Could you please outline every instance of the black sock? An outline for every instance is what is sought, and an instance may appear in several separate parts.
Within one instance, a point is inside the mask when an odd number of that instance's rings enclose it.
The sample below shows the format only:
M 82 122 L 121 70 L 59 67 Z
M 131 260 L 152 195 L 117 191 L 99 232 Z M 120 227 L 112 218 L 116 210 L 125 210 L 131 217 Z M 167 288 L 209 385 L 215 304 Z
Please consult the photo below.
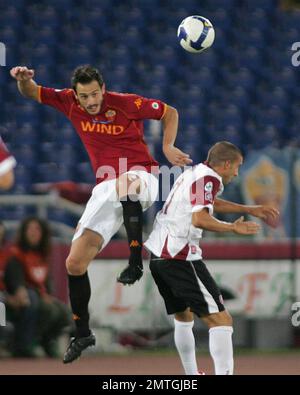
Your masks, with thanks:
M 89 336 L 91 332 L 89 328 L 89 319 L 88 304 L 90 299 L 91 293 L 90 284 L 88 274 L 87 272 L 82 275 L 76 276 L 72 275 L 68 275 L 69 287 L 69 294 L 73 316 L 74 321 L 76 326 L 76 330 L 75 337 L 84 337 Z
M 129 264 L 132 264 L 142 266 L 142 244 L 143 216 L 143 212 L 142 207 L 140 201 L 134 201 L 137 196 L 133 196 L 131 201 L 130 196 L 126 196 L 124 200 L 120 200 L 123 207 L 123 212 L 124 224 L 127 234 L 130 251 L 130 255 Z

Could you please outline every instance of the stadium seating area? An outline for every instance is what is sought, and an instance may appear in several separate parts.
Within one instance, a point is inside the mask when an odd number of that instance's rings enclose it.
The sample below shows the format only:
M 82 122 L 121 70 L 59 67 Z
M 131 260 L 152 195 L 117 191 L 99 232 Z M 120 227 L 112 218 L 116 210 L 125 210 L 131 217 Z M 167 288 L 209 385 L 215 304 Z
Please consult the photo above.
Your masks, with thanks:
M 148 97 L 159 98 L 176 107 L 180 113 L 180 129 L 176 145 L 192 155 L 194 162 L 203 161 L 209 145 L 218 140 L 225 139 L 241 146 L 245 152 L 267 146 L 300 145 L 300 135 L 298 131 L 300 117 L 300 69 L 291 65 L 291 44 L 300 40 L 300 11 L 282 11 L 278 0 L 254 0 L 243 2 L 236 0 L 184 0 L 174 0 L 165 2 L 158 0 L 53 0 L 49 1 L 21 0 L 2 0 L 0 6 L 0 41 L 6 44 L 7 52 L 7 66 L 0 69 L 0 98 L 2 105 L 0 116 L 0 133 L 17 159 L 15 193 L 33 193 L 35 183 L 71 180 L 93 184 L 94 178 L 84 148 L 69 122 L 55 110 L 24 99 L 18 94 L 15 82 L 9 75 L 9 68 L 15 65 L 26 65 L 35 69 L 37 83 L 58 88 L 68 87 L 72 70 L 79 64 L 90 63 L 99 67 L 102 71 L 109 90 L 138 93 Z M 177 27 L 183 18 L 194 14 L 204 15 L 213 22 L 216 32 L 216 39 L 212 48 L 200 55 L 187 54 L 178 44 L 176 36 Z M 162 164 L 166 163 L 161 151 L 161 139 L 147 127 L 146 138 L 155 156 Z

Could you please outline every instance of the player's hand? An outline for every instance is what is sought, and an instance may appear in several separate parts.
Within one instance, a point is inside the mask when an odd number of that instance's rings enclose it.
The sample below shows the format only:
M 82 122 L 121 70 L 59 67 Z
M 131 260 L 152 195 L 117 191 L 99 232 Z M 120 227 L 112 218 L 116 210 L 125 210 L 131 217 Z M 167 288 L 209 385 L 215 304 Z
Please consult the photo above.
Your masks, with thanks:
M 34 76 L 34 71 L 33 69 L 29 69 L 25 66 L 17 66 L 13 68 L 10 71 L 11 76 L 17 80 L 18 81 L 26 81 L 32 79 Z
M 193 162 L 191 158 L 190 160 L 190 155 L 183 152 L 179 149 L 173 146 L 168 146 L 163 148 L 163 151 L 165 155 L 169 162 L 173 165 L 182 166 L 189 165 Z
M 251 221 L 244 221 L 244 217 L 242 216 L 233 223 L 233 231 L 238 234 L 245 235 L 257 234 L 260 229 L 260 225 L 255 222 Z
M 258 218 L 262 220 L 268 225 L 274 228 L 276 228 L 278 225 L 280 212 L 274 207 L 273 206 L 261 205 L 256 205 L 258 206 L 254 206 L 250 207 L 249 214 Z

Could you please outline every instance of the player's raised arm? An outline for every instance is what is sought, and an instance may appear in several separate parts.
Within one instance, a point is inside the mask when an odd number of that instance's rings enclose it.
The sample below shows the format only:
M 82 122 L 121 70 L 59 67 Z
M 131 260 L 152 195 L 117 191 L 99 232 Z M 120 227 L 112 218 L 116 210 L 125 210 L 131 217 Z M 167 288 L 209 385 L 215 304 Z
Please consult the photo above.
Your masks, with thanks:
M 163 151 L 166 157 L 171 164 L 181 166 L 192 164 L 192 160 L 189 158 L 189 154 L 186 154 L 179 149 L 174 146 L 175 141 L 177 133 L 178 125 L 178 113 L 176 109 L 168 105 L 165 114 L 162 119 L 163 125 L 163 134 L 164 132 L 163 141 Z
M 217 232 L 233 232 L 239 234 L 246 235 L 257 234 L 260 228 L 260 225 L 255 222 L 249 221 L 244 221 L 244 217 L 241 217 L 233 223 L 226 222 L 220 221 L 214 217 L 209 214 L 208 210 L 204 209 L 200 211 L 194 212 L 192 216 L 192 224 L 196 227 L 206 230 Z
M 29 69 L 25 66 L 17 66 L 13 68 L 10 71 L 11 76 L 17 80 L 18 89 L 23 96 L 39 101 L 39 96 L 38 92 L 39 90 L 38 86 L 34 81 L 32 78 L 34 77 L 34 71 L 33 69 Z
M 275 227 L 278 225 L 279 217 L 280 214 L 278 208 L 268 205 L 248 205 L 240 204 L 225 200 L 217 198 L 214 202 L 214 211 L 220 213 L 243 213 L 251 215 L 256 217 L 262 220 L 270 226 Z

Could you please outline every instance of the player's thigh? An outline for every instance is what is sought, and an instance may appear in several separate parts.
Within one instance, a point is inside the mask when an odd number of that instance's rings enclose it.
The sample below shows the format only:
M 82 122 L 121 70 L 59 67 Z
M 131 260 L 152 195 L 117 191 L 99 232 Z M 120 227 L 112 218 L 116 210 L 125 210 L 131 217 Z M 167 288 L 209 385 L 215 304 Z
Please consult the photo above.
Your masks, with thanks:
M 142 181 L 138 175 L 133 173 L 123 173 L 116 181 L 116 188 L 119 199 L 121 200 L 128 196 L 132 198 L 136 197 L 136 200 L 138 200 L 138 195 L 140 194 Z
M 191 276 L 190 286 L 185 288 L 185 293 L 189 295 L 190 301 L 190 306 L 191 310 L 200 317 L 207 316 L 211 314 L 217 314 L 224 311 L 225 309 L 222 296 L 219 288 L 215 281 L 209 272 L 205 264 L 200 260 L 195 261 L 190 261 L 186 263 L 189 263 L 192 275 Z
M 185 301 L 185 300 L 175 295 L 173 287 L 172 280 L 168 274 L 172 271 L 172 267 L 170 261 L 166 260 L 162 260 L 152 256 L 151 258 L 149 267 L 153 278 L 164 301 L 166 309 L 168 314 L 173 314 L 180 313 L 186 311 L 188 306 Z
M 140 188 L 138 198 L 141 203 L 142 207 L 144 211 L 148 209 L 157 199 L 159 186 L 157 177 L 151 173 L 141 170 L 131 170 L 126 173 L 127 176 L 134 175 L 138 177 L 140 181 Z
M 119 229 L 123 222 L 122 207 L 116 192 L 116 180 L 109 180 L 98 185 L 94 188 L 93 193 L 80 220 L 76 231 L 73 238 L 73 243 L 80 238 L 85 229 L 88 229 L 103 237 L 103 242 L 100 247 L 101 250 L 107 245 L 111 238 Z
M 76 259 L 80 261 L 86 260 L 88 261 L 94 258 L 101 248 L 103 244 L 104 240 L 101 234 L 89 229 L 85 228 L 79 238 L 73 241 L 71 247 L 69 256 Z
M 177 321 L 184 322 L 190 322 L 194 320 L 194 315 L 190 310 L 190 308 L 187 308 L 187 309 L 181 312 L 179 312 L 175 313 L 175 318 Z
M 227 310 L 225 310 L 218 313 L 216 313 L 210 314 L 206 316 L 202 316 L 201 318 L 209 328 L 217 326 L 231 326 L 233 325 L 233 321 L 231 316 Z

